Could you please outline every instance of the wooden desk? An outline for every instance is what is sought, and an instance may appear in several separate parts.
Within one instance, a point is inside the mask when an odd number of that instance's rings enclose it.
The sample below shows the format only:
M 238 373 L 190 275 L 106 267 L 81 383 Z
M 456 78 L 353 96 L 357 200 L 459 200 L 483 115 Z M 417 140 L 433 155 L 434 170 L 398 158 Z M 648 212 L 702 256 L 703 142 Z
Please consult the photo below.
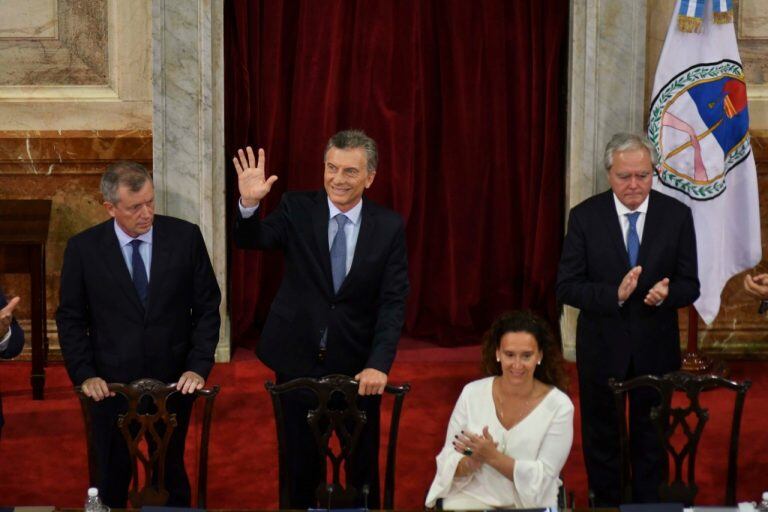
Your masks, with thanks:
M 30 275 L 31 289 L 31 334 L 32 362 L 31 381 L 34 400 L 43 400 L 45 377 L 45 367 L 47 360 L 48 348 L 46 310 L 45 251 L 49 225 L 51 206 L 51 200 L 0 200 L 0 273 L 25 273 Z

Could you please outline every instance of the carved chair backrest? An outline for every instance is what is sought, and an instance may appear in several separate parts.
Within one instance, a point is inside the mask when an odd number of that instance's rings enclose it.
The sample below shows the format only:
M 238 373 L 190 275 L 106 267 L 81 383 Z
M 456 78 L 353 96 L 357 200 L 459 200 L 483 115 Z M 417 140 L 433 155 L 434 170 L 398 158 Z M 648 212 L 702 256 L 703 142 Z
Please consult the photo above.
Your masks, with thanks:
M 109 390 L 125 398 L 128 408 L 117 416 L 116 425 L 125 440 L 129 453 L 132 476 L 128 494 L 130 504 L 137 508 L 147 505 L 161 506 L 167 502 L 169 494 L 165 486 L 166 456 L 171 436 L 177 425 L 177 415 L 168 408 L 169 398 L 177 392 L 175 384 L 166 384 L 156 379 L 138 379 L 130 384 L 108 383 Z M 219 391 L 219 386 L 197 390 L 195 395 L 205 399 L 200 442 L 197 500 L 197 508 L 205 508 L 206 500 L 208 445 L 214 400 Z M 92 402 L 79 387 L 75 387 L 86 426 L 90 483 L 95 486 L 98 472 L 93 440 Z M 140 487 L 140 467 L 145 483 Z
M 288 480 L 288 468 L 285 423 L 281 396 L 287 393 L 303 392 L 312 394 L 317 399 L 317 406 L 308 412 L 307 421 L 315 440 L 321 460 L 320 480 L 326 483 L 318 487 L 316 498 L 318 504 L 328 503 L 330 487 L 334 507 L 353 506 L 362 491 L 342 481 L 341 474 L 342 464 L 346 472 L 350 466 L 350 456 L 357 445 L 363 425 L 367 422 L 365 411 L 359 409 L 357 403 L 358 383 L 348 375 L 330 375 L 319 379 L 309 378 L 299 378 L 277 385 L 268 381 L 265 386 L 271 396 L 274 410 L 278 443 L 279 481 L 279 508 L 284 509 L 291 508 Z M 411 387 L 407 383 L 399 386 L 386 385 L 385 395 L 392 395 L 394 399 L 388 439 L 383 500 L 383 509 L 394 509 L 395 464 L 398 429 L 404 397 Z M 330 482 L 326 481 L 329 462 L 332 476 Z
M 702 407 L 700 400 L 702 392 L 717 389 L 732 390 L 735 395 L 729 442 L 725 505 L 736 506 L 737 461 L 740 425 L 745 395 L 751 385 L 750 381 L 736 382 L 714 375 L 699 375 L 678 371 L 661 376 L 645 375 L 621 383 L 611 378 L 609 384 L 613 390 L 620 430 L 622 501 L 631 503 L 631 462 L 626 414 L 626 393 L 641 388 L 653 388 L 660 397 L 659 404 L 651 408 L 651 419 L 667 457 L 662 466 L 662 482 L 659 492 L 662 501 L 680 502 L 692 507 L 698 490 L 696 479 L 696 459 L 702 434 L 709 419 L 709 409 Z M 673 406 L 673 399 L 676 395 L 683 405 Z M 670 460 L 672 464 L 672 475 L 670 479 Z M 682 442 L 675 441 L 682 438 Z

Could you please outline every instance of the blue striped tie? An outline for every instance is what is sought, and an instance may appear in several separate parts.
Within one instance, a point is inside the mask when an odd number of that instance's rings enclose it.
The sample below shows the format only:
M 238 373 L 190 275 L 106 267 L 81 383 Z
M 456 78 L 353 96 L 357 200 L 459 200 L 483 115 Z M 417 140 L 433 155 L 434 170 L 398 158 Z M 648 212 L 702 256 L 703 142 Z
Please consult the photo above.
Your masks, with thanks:
M 338 229 L 333 240 L 330 252 L 334 292 L 338 292 L 346 276 L 346 265 L 347 251 L 346 236 L 344 227 L 349 219 L 343 214 L 337 214 L 334 218 L 338 225 Z
M 135 239 L 130 242 L 132 249 L 132 279 L 142 305 L 146 308 L 148 295 L 148 279 L 144 262 L 139 249 L 143 241 Z
M 636 267 L 640 244 L 638 233 L 636 229 L 636 223 L 639 216 L 640 212 L 627 213 L 626 216 L 629 222 L 629 227 L 627 235 L 627 250 L 629 258 L 630 267 Z

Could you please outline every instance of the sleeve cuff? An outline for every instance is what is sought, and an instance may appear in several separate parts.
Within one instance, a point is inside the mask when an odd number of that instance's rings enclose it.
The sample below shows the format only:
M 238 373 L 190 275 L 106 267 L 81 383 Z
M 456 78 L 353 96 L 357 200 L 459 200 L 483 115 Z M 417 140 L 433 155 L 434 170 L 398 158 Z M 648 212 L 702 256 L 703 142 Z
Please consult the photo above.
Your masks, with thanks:
M 258 203 L 255 207 L 244 207 L 242 204 L 242 197 L 238 201 L 238 206 L 240 213 L 241 217 L 245 219 L 249 218 L 255 214 L 259 207 Z
M 516 460 L 513 477 L 515 488 L 525 504 L 537 503 L 544 499 L 544 494 L 548 487 L 548 479 L 540 461 L 526 461 Z

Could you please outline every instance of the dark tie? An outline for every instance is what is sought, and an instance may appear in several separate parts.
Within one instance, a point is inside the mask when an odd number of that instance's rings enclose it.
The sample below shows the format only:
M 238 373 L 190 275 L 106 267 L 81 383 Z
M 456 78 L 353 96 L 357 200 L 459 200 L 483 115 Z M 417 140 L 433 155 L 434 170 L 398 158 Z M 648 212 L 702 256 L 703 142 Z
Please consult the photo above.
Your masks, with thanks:
M 626 216 L 629 222 L 629 227 L 627 235 L 627 250 L 629 258 L 630 267 L 635 267 L 637 264 L 640 242 L 636 227 L 637 220 L 640 214 L 640 212 L 627 213 Z
M 144 262 L 139 249 L 143 241 L 135 239 L 130 242 L 132 249 L 132 259 L 133 281 L 135 287 L 142 305 L 146 307 L 148 294 L 148 279 Z
M 348 219 L 344 214 L 338 214 L 333 218 L 339 226 L 332 243 L 330 252 L 334 292 L 338 292 L 343 282 L 346 275 L 346 262 L 347 252 L 346 235 L 344 229 Z

